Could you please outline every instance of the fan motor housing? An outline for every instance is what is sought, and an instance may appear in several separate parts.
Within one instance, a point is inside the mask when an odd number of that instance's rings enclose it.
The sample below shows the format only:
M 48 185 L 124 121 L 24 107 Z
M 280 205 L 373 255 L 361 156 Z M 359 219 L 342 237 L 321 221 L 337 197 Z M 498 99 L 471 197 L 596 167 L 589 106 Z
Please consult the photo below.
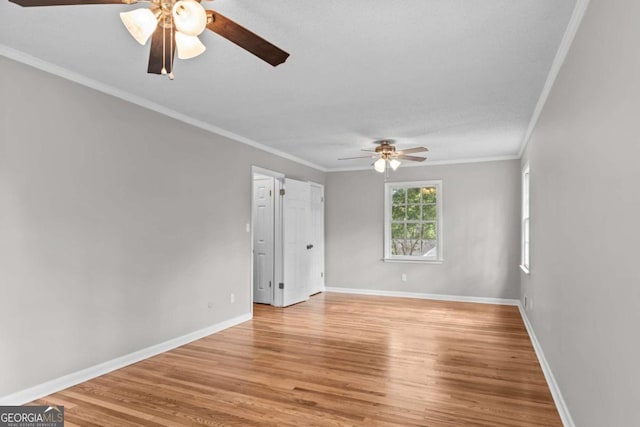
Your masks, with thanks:
M 381 140 L 375 142 L 380 145 L 379 146 L 375 148 L 375 152 L 378 153 L 391 153 L 396 151 L 395 145 L 390 144 L 394 141 L 390 140 Z

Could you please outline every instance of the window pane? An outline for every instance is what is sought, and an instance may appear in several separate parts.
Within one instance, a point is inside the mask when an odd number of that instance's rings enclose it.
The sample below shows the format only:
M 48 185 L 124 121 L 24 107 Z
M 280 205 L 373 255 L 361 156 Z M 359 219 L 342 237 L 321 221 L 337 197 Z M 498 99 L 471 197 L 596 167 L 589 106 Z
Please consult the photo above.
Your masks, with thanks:
M 404 188 L 396 188 L 398 189 L 393 189 L 392 198 L 392 203 L 395 204 L 405 204 L 405 196 L 406 192 Z
M 423 187 L 421 190 L 423 197 L 422 202 L 425 203 L 436 203 L 436 188 L 434 187 Z
M 419 224 L 407 224 L 406 227 L 406 237 L 409 239 L 419 240 L 420 239 L 421 229 L 421 225 Z
M 404 239 L 398 239 L 396 240 L 392 240 L 391 245 L 391 254 L 394 255 L 404 256 L 405 255 L 410 255 L 410 246 L 406 243 L 408 243 L 408 241 Z
M 434 223 L 424 223 L 422 227 L 422 239 L 427 240 L 435 240 L 437 235 L 436 232 L 436 224 Z
M 435 204 L 431 204 L 427 205 L 423 205 L 422 210 L 422 219 L 425 220 L 435 220 L 436 218 L 437 211 L 436 206 Z
M 409 205 L 406 210 L 406 214 L 407 220 L 420 220 L 420 205 Z
M 406 252 L 407 250 L 407 255 L 414 256 L 421 256 L 421 241 L 416 239 L 417 240 L 409 240 L 408 242 Z
M 423 241 L 422 255 L 423 257 L 436 258 L 438 257 L 437 250 L 437 243 L 434 239 L 434 241 Z
M 404 239 L 405 235 L 405 228 L 404 223 L 392 223 L 391 228 L 391 238 L 395 240 L 398 239 Z
M 392 206 L 392 221 L 403 221 L 405 220 L 406 212 L 405 206 L 404 205 L 402 206 Z
M 438 225 L 440 209 L 439 202 L 437 181 L 426 181 L 421 183 L 417 183 L 412 187 L 403 187 L 401 183 L 396 187 L 391 184 L 386 184 L 390 205 L 386 209 L 390 217 L 386 217 L 388 222 L 386 226 L 389 239 L 386 243 L 385 254 L 391 257 L 405 257 L 417 259 L 438 259 L 439 229 Z
M 421 202 L 421 198 L 420 189 L 418 188 L 408 188 L 407 191 L 407 203 L 419 204 Z

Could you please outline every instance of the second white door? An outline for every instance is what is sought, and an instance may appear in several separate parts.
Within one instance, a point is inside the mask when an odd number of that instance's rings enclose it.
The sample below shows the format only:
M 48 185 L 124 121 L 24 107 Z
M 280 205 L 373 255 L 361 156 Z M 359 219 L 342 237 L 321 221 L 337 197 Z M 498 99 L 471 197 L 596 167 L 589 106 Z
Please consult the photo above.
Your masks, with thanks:
M 310 258 L 310 187 L 309 183 L 285 178 L 285 193 L 283 201 L 283 278 L 282 306 L 287 306 L 307 300 L 309 296 Z
M 312 295 L 324 291 L 325 286 L 324 279 L 324 187 L 319 184 L 311 183 L 310 188 L 310 215 L 311 219 L 310 224 L 311 231 L 310 240 L 310 245 L 313 245 L 310 249 L 310 276 L 309 293 Z
M 275 181 L 273 177 L 253 178 L 253 201 L 254 207 L 253 216 L 253 252 L 254 259 L 253 276 L 253 288 L 254 302 L 269 304 L 273 304 L 274 260 L 274 206 L 273 202 L 275 195 L 274 183 Z

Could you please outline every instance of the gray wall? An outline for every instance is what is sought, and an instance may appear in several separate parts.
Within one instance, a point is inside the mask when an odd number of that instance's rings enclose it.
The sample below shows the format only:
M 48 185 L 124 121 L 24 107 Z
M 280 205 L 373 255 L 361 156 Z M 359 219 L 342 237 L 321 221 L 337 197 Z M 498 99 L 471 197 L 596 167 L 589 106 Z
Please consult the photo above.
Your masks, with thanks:
M 640 171 L 638 164 L 640 153 L 638 138 L 640 131 L 640 2 L 634 0 L 594 1 L 590 5 L 530 141 L 527 154 L 531 168 L 532 232 L 531 276 L 522 275 L 522 291 L 534 304 L 527 312 L 576 425 L 581 427 L 640 426 L 640 249 Z
M 249 312 L 250 308 L 250 238 L 244 227 L 250 220 L 250 169 L 253 164 L 283 172 L 294 178 L 325 182 L 323 173 L 209 133 L 123 101 L 0 57 L 1 99 L 0 192 L 0 397 L 20 390 Z M 229 304 L 229 294 L 235 293 L 235 305 Z
M 404 181 L 443 179 L 444 264 L 400 263 L 383 262 L 383 227 L 384 175 L 373 171 L 327 173 L 326 192 L 326 286 L 364 289 L 517 299 L 519 295 L 519 160 L 440 166 L 414 167 L 401 167 L 390 175 L 390 181 Z M 401 282 L 401 273 L 407 273 L 407 282 Z

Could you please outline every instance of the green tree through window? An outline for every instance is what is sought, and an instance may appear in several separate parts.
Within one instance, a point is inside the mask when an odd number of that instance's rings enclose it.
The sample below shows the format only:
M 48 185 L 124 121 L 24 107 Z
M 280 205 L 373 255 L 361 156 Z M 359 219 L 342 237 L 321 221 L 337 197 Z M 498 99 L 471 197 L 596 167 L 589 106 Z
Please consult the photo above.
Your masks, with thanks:
M 417 183 L 387 183 L 385 189 L 387 193 L 386 200 L 391 206 L 387 206 L 386 231 L 387 242 L 385 242 L 385 258 L 400 258 L 439 259 L 439 238 L 440 228 L 438 214 L 439 210 L 439 194 L 441 186 L 439 181 L 431 182 Z

